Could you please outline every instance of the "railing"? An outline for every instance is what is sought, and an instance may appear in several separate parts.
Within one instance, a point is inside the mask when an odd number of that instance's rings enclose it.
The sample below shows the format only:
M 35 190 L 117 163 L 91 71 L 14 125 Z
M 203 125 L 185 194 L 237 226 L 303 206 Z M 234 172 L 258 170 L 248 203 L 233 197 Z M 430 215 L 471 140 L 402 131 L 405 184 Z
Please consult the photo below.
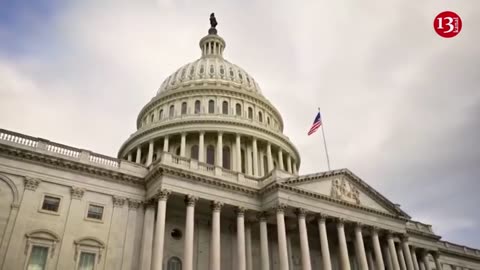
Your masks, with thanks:
M 207 172 L 211 172 L 213 174 L 215 171 L 215 166 L 205 163 L 203 163 L 199 162 L 198 165 L 198 169 L 201 171 Z
M 456 244 L 449 242 L 444 241 L 442 244 L 447 250 L 465 254 L 473 255 L 476 256 L 480 256 L 480 250 Z
M 0 129 L 0 143 L 3 142 L 13 143 L 18 145 L 30 147 L 34 150 L 46 152 L 74 159 L 85 162 L 116 168 L 120 168 L 121 163 L 131 163 L 127 161 L 103 155 L 80 149 L 38 138 L 31 137 L 26 135 L 7 130 Z

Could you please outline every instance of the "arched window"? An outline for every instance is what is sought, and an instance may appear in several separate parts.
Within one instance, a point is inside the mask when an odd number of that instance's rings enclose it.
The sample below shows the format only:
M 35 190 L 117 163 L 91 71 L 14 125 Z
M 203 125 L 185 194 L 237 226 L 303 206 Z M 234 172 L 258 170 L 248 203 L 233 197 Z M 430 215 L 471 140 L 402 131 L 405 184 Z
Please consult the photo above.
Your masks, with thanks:
M 253 119 L 253 111 L 252 107 L 249 107 L 248 110 L 248 117 L 249 119 Z
M 190 155 L 191 159 L 193 159 L 198 160 L 199 158 L 199 149 L 198 145 L 194 145 L 191 147 L 191 151 Z
M 168 260 L 167 265 L 167 270 L 182 270 L 182 264 L 181 260 L 177 257 L 172 257 Z
M 174 115 L 174 105 L 171 105 L 169 109 L 169 117 L 173 117 Z
M 215 149 L 213 145 L 208 145 L 207 148 L 207 163 L 213 165 L 215 164 Z
M 183 102 L 181 106 L 181 114 L 184 115 L 187 113 L 187 103 L 185 102 Z
M 154 115 L 152 112 L 150 119 L 151 124 L 154 120 Z
M 162 108 L 159 112 L 159 120 L 163 119 L 163 110 Z
M 215 104 L 214 100 L 209 100 L 208 107 L 208 113 L 213 114 L 215 111 Z
M 201 109 L 200 110 L 201 106 L 200 100 L 196 100 L 195 103 L 194 108 L 195 106 L 194 110 L 195 114 L 199 114 Z
M 224 114 L 228 114 L 228 103 L 227 101 L 223 101 L 222 106 L 222 113 Z
M 267 116 L 267 125 L 270 125 L 270 117 Z
M 263 122 L 263 117 L 262 112 L 260 112 L 258 113 L 259 121 L 259 122 Z
M 237 116 L 241 116 L 242 114 L 241 109 L 242 111 L 241 106 L 241 104 L 237 103 L 235 107 L 236 109 L 236 114 Z
M 224 146 L 223 149 L 222 158 L 223 156 L 223 168 L 227 169 L 231 169 L 230 154 L 230 147 L 226 146 Z
M 181 148 L 180 146 L 176 148 L 176 150 L 175 154 L 178 156 L 180 156 Z

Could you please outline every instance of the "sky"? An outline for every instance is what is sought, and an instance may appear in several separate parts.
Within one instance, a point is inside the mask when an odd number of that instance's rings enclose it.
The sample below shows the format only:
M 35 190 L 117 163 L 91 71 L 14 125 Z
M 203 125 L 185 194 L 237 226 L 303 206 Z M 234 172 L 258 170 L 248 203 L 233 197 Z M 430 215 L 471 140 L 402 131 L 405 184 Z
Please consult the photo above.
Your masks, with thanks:
M 327 170 L 321 135 L 306 136 L 319 106 L 321 110 L 332 167 L 349 169 L 417 220 L 433 225 L 433 230 L 445 240 L 480 249 L 480 178 L 480 45 L 480 2 L 476 0 L 428 0 L 300 1 L 222 1 L 158 0 L 50 1 L 0 0 L 0 127 L 30 135 L 116 157 L 120 146 L 135 129 L 136 118 L 140 110 L 154 95 L 165 78 L 183 65 L 200 57 L 199 40 L 207 34 L 209 13 L 216 12 L 219 33 L 226 41 L 225 58 L 243 68 L 256 79 L 265 95 L 282 114 L 285 125 L 284 132 L 298 148 L 302 158 L 300 173 L 305 174 Z M 433 29 L 433 21 L 438 12 L 452 10 L 462 17 L 463 29 L 459 35 L 450 39 L 440 38 Z

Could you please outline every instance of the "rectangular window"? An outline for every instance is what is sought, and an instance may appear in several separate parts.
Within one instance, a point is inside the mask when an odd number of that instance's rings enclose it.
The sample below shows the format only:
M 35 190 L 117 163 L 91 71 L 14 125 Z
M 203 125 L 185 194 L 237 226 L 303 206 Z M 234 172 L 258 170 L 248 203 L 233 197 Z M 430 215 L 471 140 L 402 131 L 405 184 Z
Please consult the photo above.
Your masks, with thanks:
M 48 249 L 47 247 L 39 246 L 33 246 L 31 252 L 27 270 L 44 270 L 46 267 L 46 263 L 48 255 Z
M 54 212 L 58 212 L 60 203 L 60 198 L 45 195 L 44 198 L 42 206 L 42 210 L 52 211 Z
M 88 209 L 87 218 L 95 219 L 100 220 L 102 220 L 103 215 L 104 207 L 102 206 L 91 204 Z
M 78 270 L 94 270 L 95 260 L 96 254 L 87 252 L 81 252 L 80 259 L 79 263 Z

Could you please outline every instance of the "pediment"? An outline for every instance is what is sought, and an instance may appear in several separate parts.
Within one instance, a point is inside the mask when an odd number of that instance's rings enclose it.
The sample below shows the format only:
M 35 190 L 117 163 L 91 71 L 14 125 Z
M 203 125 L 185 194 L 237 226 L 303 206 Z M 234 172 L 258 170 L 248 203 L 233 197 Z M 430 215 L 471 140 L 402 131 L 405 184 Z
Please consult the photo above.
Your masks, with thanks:
M 296 177 L 287 179 L 284 183 L 291 186 L 311 192 L 318 193 L 339 200 L 369 208 L 386 213 L 403 216 L 409 218 L 407 214 L 401 210 L 398 206 L 391 202 L 371 187 L 358 177 L 346 169 L 332 171 Z

